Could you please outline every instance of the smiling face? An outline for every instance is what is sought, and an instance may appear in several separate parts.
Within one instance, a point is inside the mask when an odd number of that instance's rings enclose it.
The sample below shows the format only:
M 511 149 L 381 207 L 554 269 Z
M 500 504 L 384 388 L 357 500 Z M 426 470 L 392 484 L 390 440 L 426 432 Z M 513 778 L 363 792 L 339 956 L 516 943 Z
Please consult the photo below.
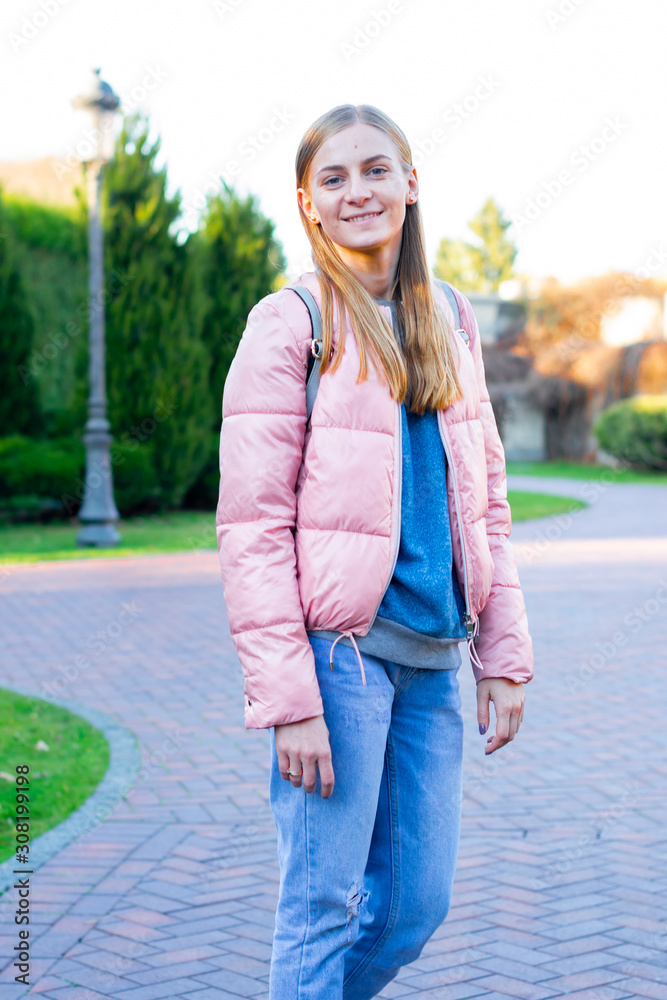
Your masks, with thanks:
M 363 123 L 357 123 L 338 132 L 323 143 L 312 160 L 309 171 L 309 191 L 299 187 L 297 195 L 302 209 L 312 222 L 319 223 L 345 259 L 360 253 L 372 256 L 389 252 L 396 255 L 400 248 L 406 205 L 416 201 L 418 187 L 415 169 L 406 174 L 398 150 L 390 137 L 377 127 Z

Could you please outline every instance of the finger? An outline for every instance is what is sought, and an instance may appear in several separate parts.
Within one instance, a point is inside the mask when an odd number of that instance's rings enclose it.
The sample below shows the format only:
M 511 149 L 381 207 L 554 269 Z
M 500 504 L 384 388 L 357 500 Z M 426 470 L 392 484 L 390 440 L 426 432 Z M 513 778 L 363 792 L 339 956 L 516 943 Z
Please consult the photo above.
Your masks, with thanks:
M 518 724 L 517 728 L 519 727 L 523 719 L 525 703 L 525 697 L 521 702 L 518 714 Z
M 508 739 L 512 741 L 515 737 L 519 726 L 519 716 L 520 710 L 517 706 L 511 713 L 509 717 L 509 734 Z
M 503 746 L 509 741 L 509 736 L 497 732 L 490 735 L 487 741 L 487 744 L 485 748 L 485 753 L 491 753 Z
M 491 753 L 513 740 L 518 730 L 519 722 L 519 714 L 518 710 L 513 710 L 508 706 L 499 708 L 496 705 L 496 733 L 489 736 L 485 750 L 486 754 Z
M 488 730 L 490 719 L 490 712 L 489 705 L 490 703 L 488 685 L 478 685 L 476 689 L 477 699 L 477 717 L 479 730 L 482 734 Z
M 302 774 L 303 772 L 301 760 L 294 757 L 290 757 L 289 770 L 289 779 L 293 787 L 301 787 L 302 781 Z
M 493 734 L 489 739 L 485 748 L 485 755 L 488 755 L 492 753 L 509 742 L 509 738 L 500 738 L 497 734 Z
M 332 794 L 334 785 L 334 774 L 331 754 L 321 756 L 318 763 L 320 776 L 320 790 L 322 798 L 328 798 Z
M 520 727 L 523 716 L 525 701 L 525 696 L 523 696 L 518 704 L 514 706 L 512 711 L 513 735 L 516 735 Z
M 496 711 L 496 737 L 505 742 L 509 739 L 510 733 L 510 723 L 511 707 L 507 705 L 498 705 L 494 703 Z
M 306 793 L 312 793 L 316 787 L 317 779 L 317 766 L 315 760 L 309 761 L 307 760 L 303 762 L 303 772 L 302 781 L 304 789 Z
M 277 750 L 279 771 L 281 776 L 284 780 L 290 781 L 288 771 L 290 767 L 289 756 L 285 751 Z

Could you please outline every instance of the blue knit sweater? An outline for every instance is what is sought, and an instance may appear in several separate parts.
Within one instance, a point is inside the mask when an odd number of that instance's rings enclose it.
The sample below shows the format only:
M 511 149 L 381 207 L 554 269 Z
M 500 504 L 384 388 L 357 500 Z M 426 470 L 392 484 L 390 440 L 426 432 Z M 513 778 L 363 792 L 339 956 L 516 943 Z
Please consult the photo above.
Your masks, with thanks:
M 378 610 L 378 617 L 389 618 L 419 633 L 435 637 L 465 639 L 465 604 L 453 567 L 451 532 L 448 509 L 446 475 L 447 463 L 437 421 L 437 414 L 433 411 L 420 415 L 407 410 L 403 403 L 401 532 L 399 550 L 393 576 Z

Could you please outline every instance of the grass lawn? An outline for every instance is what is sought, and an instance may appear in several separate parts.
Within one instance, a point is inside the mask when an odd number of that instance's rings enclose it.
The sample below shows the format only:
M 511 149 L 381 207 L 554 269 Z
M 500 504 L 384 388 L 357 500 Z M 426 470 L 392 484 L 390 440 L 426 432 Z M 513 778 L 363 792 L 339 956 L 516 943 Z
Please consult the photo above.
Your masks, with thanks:
M 213 512 L 178 511 L 171 514 L 132 518 L 119 523 L 122 542 L 117 548 L 101 549 L 77 548 L 75 542 L 78 526 L 74 524 L 26 524 L 0 525 L 0 564 L 81 558 L 118 557 L 142 554 L 175 552 L 217 548 Z M 538 493 L 510 492 L 509 497 L 514 522 L 565 512 L 575 506 L 585 506 L 576 500 Z
M 131 518 L 118 523 L 122 538 L 119 546 L 107 549 L 81 548 L 76 547 L 76 538 L 79 528 L 78 524 L 13 524 L 0 526 L 0 562 L 25 562 L 79 558 L 118 557 L 143 554 L 185 551 L 196 549 L 216 548 L 215 512 L 178 511 L 170 514 Z
M 59 823 L 84 802 L 103 778 L 109 764 L 109 746 L 103 735 L 85 720 L 63 708 L 0 688 L 0 862 L 12 856 L 16 849 L 16 828 L 15 824 L 17 791 L 25 791 L 25 786 L 16 785 L 16 766 L 28 764 L 29 768 L 28 806 L 31 841 Z M 47 749 L 37 749 L 37 743 L 45 745 Z
M 549 462 L 507 462 L 507 473 L 512 474 L 575 479 L 625 483 L 667 485 L 667 473 L 634 470 L 620 468 L 616 470 L 608 466 L 561 461 Z
M 584 502 L 571 498 L 539 493 L 515 491 L 508 491 L 508 498 L 510 502 L 513 523 L 548 516 L 580 509 L 588 505 Z

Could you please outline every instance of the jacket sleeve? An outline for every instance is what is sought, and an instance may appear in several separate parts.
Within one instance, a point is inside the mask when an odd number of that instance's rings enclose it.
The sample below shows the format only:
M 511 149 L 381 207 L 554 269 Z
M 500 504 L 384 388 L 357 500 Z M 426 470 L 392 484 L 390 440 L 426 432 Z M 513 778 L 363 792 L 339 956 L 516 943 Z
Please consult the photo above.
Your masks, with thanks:
M 298 587 L 294 534 L 296 515 L 295 486 L 302 458 L 306 419 L 306 356 L 297 338 L 272 301 L 281 293 L 274 293 L 254 305 L 227 376 L 223 394 L 220 445 L 220 486 L 216 517 L 217 538 L 224 596 L 232 637 L 244 674 L 245 728 L 266 728 L 324 714 L 315 667 L 314 656 L 305 628 Z
M 509 541 L 511 529 L 511 512 L 507 497 L 505 454 L 496 423 L 486 383 L 479 330 L 472 306 L 467 297 L 457 290 L 463 328 L 468 331 L 480 395 L 480 415 L 483 427 L 487 469 L 488 507 L 486 522 L 488 542 L 494 565 L 494 570 L 489 597 L 479 616 L 479 634 L 476 651 L 483 666 L 482 672 L 473 661 L 472 667 L 476 682 L 485 677 L 505 677 L 516 682 L 527 682 L 533 677 L 533 649 L 528 627 L 524 598 L 520 586 L 515 553 Z

